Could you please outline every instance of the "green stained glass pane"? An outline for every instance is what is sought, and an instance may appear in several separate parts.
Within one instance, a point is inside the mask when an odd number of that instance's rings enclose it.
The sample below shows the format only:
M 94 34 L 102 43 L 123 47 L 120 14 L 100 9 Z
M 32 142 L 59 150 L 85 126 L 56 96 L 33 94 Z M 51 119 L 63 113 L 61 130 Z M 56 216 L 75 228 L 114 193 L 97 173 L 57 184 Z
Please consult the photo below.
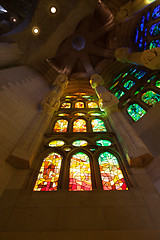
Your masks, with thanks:
M 139 88 L 138 88 L 136 92 L 133 94 L 136 95 L 145 87 L 141 87 Z
M 75 108 L 84 108 L 84 102 L 80 101 L 75 103 Z
M 85 98 L 90 98 L 92 96 L 86 96 L 88 95 L 84 96 L 81 97 Z
M 156 75 L 152 76 L 149 80 L 148 78 L 147 82 L 151 82 L 151 80 L 152 80 L 157 76 Z
M 51 147 L 60 147 L 64 145 L 65 144 L 64 141 L 60 140 L 52 140 L 54 141 L 50 141 L 48 145 Z
M 101 119 L 93 119 L 91 122 L 92 128 L 94 133 L 95 132 L 106 132 L 107 131 L 104 123 Z
M 155 86 L 156 84 L 156 87 L 160 88 L 160 80 L 157 80 Z
M 61 108 L 70 108 L 71 107 L 71 103 L 67 102 L 63 102 L 65 103 L 62 103 Z
M 93 101 L 88 103 L 88 108 L 98 108 L 98 104 L 95 102 Z
M 117 93 L 116 91 L 114 95 L 119 99 L 125 94 L 124 91 L 120 90 L 117 91 Z
M 70 114 L 65 113 L 62 113 L 58 114 L 58 116 L 68 116 Z
M 103 114 L 101 113 L 90 113 L 91 116 L 101 116 Z
M 70 96 L 66 96 L 66 98 L 76 98 L 77 96 L 72 95 Z
M 160 39 L 156 39 L 158 40 L 153 40 L 150 42 L 149 49 L 160 47 Z
M 58 182 L 60 171 L 62 159 L 62 156 L 56 153 L 51 153 L 44 159 L 38 175 L 33 191 L 55 191 L 57 190 Z
M 137 72 L 136 72 L 134 76 L 136 77 L 134 78 L 140 79 L 148 72 L 141 70 Z
M 87 131 L 86 122 L 84 119 L 78 119 L 74 121 L 73 124 L 73 132 L 86 132 Z
M 82 152 L 79 152 L 72 156 L 70 165 L 69 184 L 69 191 L 90 191 L 92 190 L 91 175 L 90 165 L 90 161 L 88 156 Z
M 124 83 L 124 87 L 128 90 L 134 85 L 135 85 L 135 82 L 131 80 L 128 80 L 128 81 Z
M 57 120 L 57 123 L 56 121 L 54 128 L 54 132 L 66 132 L 67 130 L 68 125 L 68 121 L 63 119 L 59 120 Z
M 123 73 L 121 73 L 116 77 L 114 78 L 113 82 L 114 82 L 118 79 L 120 78 Z
M 77 140 L 73 142 L 72 145 L 76 147 L 82 147 L 87 146 L 88 142 L 84 140 Z
M 102 152 L 104 153 L 101 153 L 98 159 L 99 164 L 103 188 L 105 190 L 128 190 L 123 174 L 121 170 L 117 159 L 116 156 L 111 153 L 107 152 Z
M 119 81 L 117 82 L 113 85 L 110 87 L 110 91 L 111 90 L 116 86 L 118 85 Z
M 143 101 L 147 104 L 151 106 L 156 104 L 156 103 L 160 101 L 160 95 L 156 93 L 155 92 L 150 90 L 150 91 L 145 92 L 142 96 L 142 101 Z
M 134 121 L 138 121 L 142 116 L 146 114 L 146 111 L 136 103 L 135 104 L 131 104 L 128 108 L 127 111 L 130 116 L 131 116 Z
M 109 146 L 113 143 L 111 141 L 107 140 L 100 140 L 96 141 L 96 144 L 100 146 Z

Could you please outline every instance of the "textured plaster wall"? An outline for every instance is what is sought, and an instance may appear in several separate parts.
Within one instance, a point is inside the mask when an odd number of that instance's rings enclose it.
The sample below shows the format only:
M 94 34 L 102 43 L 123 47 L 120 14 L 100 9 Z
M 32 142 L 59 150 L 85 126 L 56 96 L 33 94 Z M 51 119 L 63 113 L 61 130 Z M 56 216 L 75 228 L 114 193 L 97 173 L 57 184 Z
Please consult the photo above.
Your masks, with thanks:
M 9 165 L 6 161 L 7 158 L 24 132 L 27 127 L 38 111 L 38 105 L 45 93 L 49 90 L 48 86 L 43 77 L 33 70 L 28 67 L 22 66 L 8 69 L 1 70 L 0 73 L 0 195 L 4 189 L 7 185 L 11 177 L 14 172 L 14 168 Z

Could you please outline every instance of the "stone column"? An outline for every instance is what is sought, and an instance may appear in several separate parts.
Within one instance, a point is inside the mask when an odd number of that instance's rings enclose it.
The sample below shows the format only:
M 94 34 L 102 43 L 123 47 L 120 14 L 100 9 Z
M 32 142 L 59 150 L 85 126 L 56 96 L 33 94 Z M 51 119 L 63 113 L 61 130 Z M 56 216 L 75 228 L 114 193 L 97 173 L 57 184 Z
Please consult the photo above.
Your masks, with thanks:
M 123 63 L 127 63 L 125 62 L 136 64 L 144 66 L 152 70 L 159 70 L 160 68 L 160 48 L 156 48 L 145 50 L 142 52 L 131 52 L 131 49 L 127 48 L 119 48 L 115 50 L 115 58 L 119 61 Z
M 142 141 L 138 136 L 123 114 L 121 110 L 118 109 L 118 104 L 119 100 L 112 94 L 108 91 L 106 89 L 103 85 L 104 81 L 103 81 L 102 77 L 97 74 L 93 74 L 92 76 L 91 74 L 91 80 L 90 80 L 92 88 L 94 88 L 96 92 L 99 99 L 100 104 L 100 108 L 105 110 L 108 119 L 114 131 L 117 136 L 120 143 L 122 147 L 128 162 L 131 167 L 142 167 L 149 163 L 153 158 L 151 154 L 148 149 Z
M 7 43 L 0 43 L 0 66 L 3 67 L 8 65 L 17 63 L 20 58 L 22 55 L 22 53 L 19 48 L 17 43 L 11 43 L 13 44 Z
M 119 12 L 117 12 L 116 19 L 119 22 L 124 22 L 128 20 L 134 16 L 140 11 L 146 7 L 150 4 L 156 1 L 157 0 L 133 0 L 128 2 L 120 8 Z
M 62 96 L 63 92 L 66 87 L 68 83 L 68 79 L 66 75 L 64 74 L 60 74 L 57 78 L 53 86 L 53 88 L 43 99 L 40 105 L 42 109 L 32 121 L 26 130 L 13 151 L 9 157 L 8 157 L 7 161 L 13 166 L 20 169 L 23 168 L 29 168 L 31 165 L 36 155 L 42 141 L 44 134 L 49 126 L 51 122 L 54 112 L 58 110 L 60 105 L 60 97 Z

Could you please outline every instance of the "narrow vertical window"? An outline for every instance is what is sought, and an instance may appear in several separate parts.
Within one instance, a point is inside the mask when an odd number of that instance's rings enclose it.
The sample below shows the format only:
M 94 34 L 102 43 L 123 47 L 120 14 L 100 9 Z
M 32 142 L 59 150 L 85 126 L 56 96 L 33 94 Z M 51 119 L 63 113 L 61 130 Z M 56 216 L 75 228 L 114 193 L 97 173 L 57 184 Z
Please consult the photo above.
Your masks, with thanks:
M 95 132 L 106 132 L 107 131 L 104 123 L 101 119 L 93 119 L 91 122 L 92 128 L 94 133 Z
M 102 181 L 103 189 L 106 190 L 128 190 L 128 189 L 125 182 L 123 174 L 121 170 L 117 159 L 116 156 L 111 153 L 107 152 L 102 152 L 104 153 L 101 153 L 98 159 L 99 164 L 100 168 L 100 172 Z
M 54 128 L 54 132 L 66 132 L 67 130 L 68 125 L 68 121 L 64 119 L 59 119 L 61 120 L 57 120 L 57 122 L 55 124 Z
M 58 182 L 60 171 L 62 159 L 62 156 L 56 153 L 51 153 L 44 159 L 38 175 L 33 191 L 55 191 L 57 190 Z
M 87 131 L 86 122 L 84 119 L 78 119 L 74 121 L 73 124 L 73 132 L 86 132 Z
M 79 152 L 72 156 L 70 164 L 70 168 L 69 183 L 69 190 L 72 191 L 88 191 L 92 190 L 91 176 L 90 163 L 89 157 L 84 153 L 83 152 Z

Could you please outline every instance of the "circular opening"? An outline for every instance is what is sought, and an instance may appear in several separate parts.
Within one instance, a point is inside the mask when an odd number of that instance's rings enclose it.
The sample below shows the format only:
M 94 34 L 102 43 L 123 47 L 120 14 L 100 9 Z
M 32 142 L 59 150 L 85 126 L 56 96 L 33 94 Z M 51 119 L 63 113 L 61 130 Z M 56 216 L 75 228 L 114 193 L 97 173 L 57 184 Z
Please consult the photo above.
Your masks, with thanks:
M 33 26 L 32 31 L 34 35 L 38 35 L 40 33 L 40 29 L 38 27 L 34 27 Z
M 73 38 L 72 43 L 72 47 L 77 50 L 81 50 L 84 49 L 85 45 L 85 39 L 81 36 L 77 36 Z
M 50 11 L 52 14 L 56 13 L 57 9 L 55 7 L 51 7 L 50 10 Z

